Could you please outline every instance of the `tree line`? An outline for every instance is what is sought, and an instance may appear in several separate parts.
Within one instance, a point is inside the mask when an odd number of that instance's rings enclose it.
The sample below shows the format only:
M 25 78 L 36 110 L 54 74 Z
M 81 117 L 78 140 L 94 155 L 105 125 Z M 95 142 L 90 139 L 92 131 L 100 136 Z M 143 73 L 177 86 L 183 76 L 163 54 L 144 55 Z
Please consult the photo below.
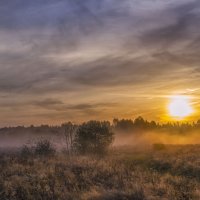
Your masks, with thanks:
M 200 120 L 195 123 L 180 123 L 180 122 L 161 124 L 157 123 L 154 121 L 148 121 L 142 118 L 143 117 L 139 117 L 134 120 L 128 119 L 114 119 L 112 123 L 108 121 L 92 121 L 86 122 L 80 125 L 76 125 L 69 122 L 63 125 L 67 147 L 69 153 L 72 149 L 80 153 L 91 153 L 104 154 L 112 143 L 114 139 L 115 134 L 141 134 L 147 131 L 158 131 L 162 135 L 162 131 L 171 134 L 175 133 L 178 134 L 187 134 L 200 128 Z
M 68 153 L 75 152 L 84 154 L 89 153 L 104 154 L 112 143 L 114 139 L 115 134 L 141 134 L 146 131 L 159 131 L 162 135 L 161 131 L 166 131 L 171 134 L 176 133 L 182 134 L 186 134 L 192 131 L 200 130 L 200 119 L 196 122 L 191 123 L 169 122 L 164 124 L 160 124 L 154 121 L 148 121 L 141 117 L 139 117 L 133 120 L 131 119 L 119 119 L 115 118 L 111 124 L 109 121 L 95 121 L 95 120 L 82 123 L 78 125 L 71 122 L 64 123 L 60 126 L 54 126 L 42 125 L 38 127 L 33 126 L 27 127 L 22 126 L 13 128 L 6 128 L 0 129 L 0 134 L 9 130 L 17 130 L 19 131 L 23 129 L 28 129 L 29 131 L 33 130 L 38 133 L 42 132 L 51 133 L 57 133 L 64 135 L 66 145 L 66 149 Z M 44 146 L 46 149 L 45 145 L 48 147 L 47 142 Z

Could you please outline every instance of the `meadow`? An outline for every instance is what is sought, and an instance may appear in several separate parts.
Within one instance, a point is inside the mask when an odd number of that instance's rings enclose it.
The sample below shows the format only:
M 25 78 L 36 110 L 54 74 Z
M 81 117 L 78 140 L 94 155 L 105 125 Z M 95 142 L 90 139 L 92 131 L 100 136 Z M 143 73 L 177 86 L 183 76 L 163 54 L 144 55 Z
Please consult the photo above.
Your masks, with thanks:
M 0 0 L 0 200 L 200 200 L 200 11 L 200 0 Z
M 31 153 L 28 148 L 15 153 L 1 153 L 0 158 L 0 199 L 3 200 L 93 200 L 200 200 L 200 159 L 199 155 L 200 149 L 200 145 L 167 145 L 155 144 L 155 145 L 140 149 L 130 146 L 112 147 L 107 154 L 103 156 L 87 155 L 69 155 L 65 152 L 53 152 L 43 155 L 35 153 Z

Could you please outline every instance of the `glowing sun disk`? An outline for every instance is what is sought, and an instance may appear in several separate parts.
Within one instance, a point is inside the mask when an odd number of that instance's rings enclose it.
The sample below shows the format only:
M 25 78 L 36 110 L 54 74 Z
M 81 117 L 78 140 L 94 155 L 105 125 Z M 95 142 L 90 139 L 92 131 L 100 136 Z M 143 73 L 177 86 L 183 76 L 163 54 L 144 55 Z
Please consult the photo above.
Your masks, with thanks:
M 183 96 L 179 95 L 181 96 L 174 96 L 172 97 L 170 102 L 168 106 L 168 108 L 170 116 L 175 118 L 182 119 L 189 116 L 190 115 L 194 112 L 190 102 L 189 100 L 190 100 L 187 96 Z

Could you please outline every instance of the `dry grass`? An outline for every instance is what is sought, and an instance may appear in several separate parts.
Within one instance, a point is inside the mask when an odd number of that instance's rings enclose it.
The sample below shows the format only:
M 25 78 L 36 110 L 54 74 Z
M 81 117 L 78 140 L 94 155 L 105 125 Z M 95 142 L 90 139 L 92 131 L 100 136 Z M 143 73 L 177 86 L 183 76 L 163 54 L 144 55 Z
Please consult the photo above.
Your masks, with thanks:
M 0 158 L 0 200 L 7 200 L 79 200 L 137 200 L 200 200 L 200 157 L 199 159 L 200 146 L 168 146 L 160 150 L 155 149 L 143 151 L 136 150 L 129 148 L 114 149 L 110 154 L 103 158 L 96 158 L 79 156 L 69 157 L 61 153 L 53 156 L 43 157 L 32 155 L 25 158 L 21 155 L 2 155 Z

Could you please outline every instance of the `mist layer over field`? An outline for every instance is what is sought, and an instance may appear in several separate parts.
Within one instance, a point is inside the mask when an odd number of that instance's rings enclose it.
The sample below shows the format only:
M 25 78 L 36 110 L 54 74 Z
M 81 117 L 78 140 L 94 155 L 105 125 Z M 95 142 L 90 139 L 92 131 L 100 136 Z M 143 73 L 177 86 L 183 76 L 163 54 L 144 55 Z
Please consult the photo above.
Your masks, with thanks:
M 123 146 L 127 145 L 139 147 L 145 148 L 143 147 L 148 146 L 154 144 L 160 144 L 158 143 L 165 144 L 179 145 L 194 144 L 200 144 L 200 134 L 196 132 L 194 132 L 187 134 L 172 133 L 166 132 L 156 132 L 149 131 L 151 132 L 145 131 L 147 132 L 135 133 L 117 133 L 115 137 L 114 146 Z
M 61 149 L 65 147 L 65 143 L 64 132 L 60 129 L 62 128 L 54 127 L 47 127 L 49 126 L 44 127 L 40 126 L 42 127 L 30 127 L 26 128 L 22 127 L 10 128 L 5 128 L 0 130 L 0 138 L 1 136 L 0 145 L 0 149 L 3 150 L 7 149 L 9 150 L 13 150 L 21 147 L 25 145 L 29 146 L 33 145 L 39 141 L 42 140 L 49 140 L 57 149 Z
M 125 131 L 119 131 L 114 129 L 114 138 L 113 145 L 111 145 L 115 147 L 120 146 L 133 146 L 139 148 L 143 148 L 152 146 L 154 144 L 170 144 L 175 145 L 196 144 L 200 144 L 200 135 L 198 131 L 189 131 L 186 133 L 181 133 L 177 131 L 171 131 L 145 130 L 139 129 L 141 130 Z M 65 130 L 60 127 L 32 127 L 26 128 L 22 127 L 20 128 L 13 128 L 1 129 L 0 134 L 1 138 L 0 143 L 0 149 L 3 150 L 8 149 L 10 150 L 19 148 L 25 145 L 29 146 L 33 145 L 39 141 L 45 139 L 50 141 L 58 151 L 66 148 L 66 143 Z

